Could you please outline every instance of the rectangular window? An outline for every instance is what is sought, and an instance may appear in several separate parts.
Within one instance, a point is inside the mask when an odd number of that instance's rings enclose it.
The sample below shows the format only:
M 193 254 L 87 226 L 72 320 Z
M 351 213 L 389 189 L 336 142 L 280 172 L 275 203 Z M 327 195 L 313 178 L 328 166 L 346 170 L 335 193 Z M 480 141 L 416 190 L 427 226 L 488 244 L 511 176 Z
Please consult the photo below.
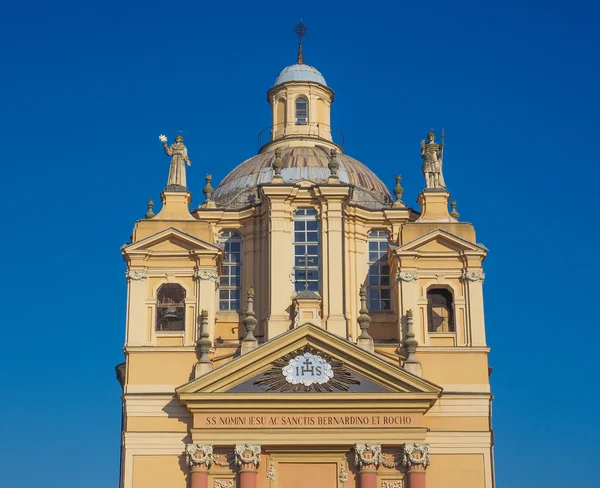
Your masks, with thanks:
M 225 311 L 230 310 L 240 310 L 241 272 L 241 239 L 239 233 L 231 231 L 223 231 L 220 236 L 220 240 L 224 245 L 224 260 L 222 266 L 222 271 L 219 284 L 219 310 Z
M 293 275 L 294 289 L 299 292 L 303 290 L 320 291 L 320 236 L 317 218 L 317 212 L 313 209 L 298 209 L 295 214 L 294 219 L 294 262 Z
M 368 307 L 370 311 L 386 311 L 391 310 L 391 290 L 390 269 L 387 258 L 387 250 L 389 237 L 386 231 L 370 231 L 368 237 L 367 246 L 368 278 L 367 276 L 368 299 Z

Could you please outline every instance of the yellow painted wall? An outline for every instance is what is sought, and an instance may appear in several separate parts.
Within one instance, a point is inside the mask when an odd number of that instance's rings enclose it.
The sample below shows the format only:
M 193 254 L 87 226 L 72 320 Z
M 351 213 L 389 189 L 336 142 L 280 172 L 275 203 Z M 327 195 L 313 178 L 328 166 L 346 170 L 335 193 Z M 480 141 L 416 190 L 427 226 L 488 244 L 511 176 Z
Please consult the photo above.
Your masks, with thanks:
M 489 384 L 487 354 L 483 353 L 478 353 L 465 351 L 465 354 L 448 352 L 421 352 L 417 349 L 416 357 L 421 362 L 423 377 L 437 384 Z
M 307 480 L 311 480 L 311 484 L 316 487 L 328 488 L 337 486 L 337 463 L 278 463 L 279 479 L 278 486 L 288 488 L 306 488 L 307 484 Z
M 485 485 L 484 466 L 484 458 L 482 454 L 433 454 L 431 457 L 431 464 L 428 468 L 426 474 L 426 482 L 428 487 L 435 488 L 492 488 Z
M 185 456 L 168 455 L 137 455 L 133 457 L 133 488 L 182 488 L 186 487 L 186 475 L 182 469 L 185 465 Z
M 191 351 L 184 351 L 182 352 L 143 352 L 139 353 L 133 352 L 129 353 L 128 358 L 128 384 L 154 384 L 177 385 L 189 382 L 197 359 L 196 353 Z

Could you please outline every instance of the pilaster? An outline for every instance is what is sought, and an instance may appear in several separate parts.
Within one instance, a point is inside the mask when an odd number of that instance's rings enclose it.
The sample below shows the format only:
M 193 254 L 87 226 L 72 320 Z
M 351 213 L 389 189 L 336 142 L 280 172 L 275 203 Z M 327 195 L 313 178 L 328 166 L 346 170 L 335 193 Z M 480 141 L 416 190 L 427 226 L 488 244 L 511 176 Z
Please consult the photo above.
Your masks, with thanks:
M 209 339 L 214 342 L 215 312 L 217 305 L 217 300 L 216 293 L 219 277 L 218 273 L 216 268 L 198 267 L 194 273 L 194 278 L 197 284 L 197 294 L 198 306 L 197 310 L 204 310 L 208 311 L 207 324 L 207 330 Z M 200 338 L 198 336 L 193 339 L 196 341 Z
M 126 341 L 126 346 L 148 344 L 150 341 L 147 331 L 146 308 L 145 302 L 148 295 L 148 273 L 146 269 L 133 269 L 129 268 L 126 273 L 128 287 Z
M 485 325 L 483 295 L 483 284 L 485 277 L 483 270 L 479 268 L 475 269 L 468 268 L 463 271 L 462 280 L 465 286 L 465 295 L 467 299 L 467 308 L 469 316 L 469 333 L 466 339 L 468 345 L 479 346 L 486 346 Z
M 345 252 L 343 230 L 343 219 L 344 203 L 349 194 L 349 185 L 343 185 L 319 186 L 320 193 L 323 200 L 323 256 L 327 256 L 327 262 L 323 261 L 324 273 L 322 286 L 324 294 L 324 314 L 326 318 L 326 329 L 343 338 L 348 338 L 348 326 L 344 311 L 345 278 L 344 261 Z
M 269 311 L 267 332 L 268 336 L 264 339 L 271 339 L 287 331 L 291 324 L 290 315 L 288 309 L 291 303 L 292 289 L 290 274 L 293 266 L 292 255 L 292 221 L 290 213 L 285 201 L 291 189 L 289 186 L 269 186 L 265 185 L 262 192 L 268 197 L 270 209 L 269 222 L 269 245 L 270 259 L 268 263 L 269 269 L 268 283 L 269 287 L 268 292 L 269 296 L 268 307 Z

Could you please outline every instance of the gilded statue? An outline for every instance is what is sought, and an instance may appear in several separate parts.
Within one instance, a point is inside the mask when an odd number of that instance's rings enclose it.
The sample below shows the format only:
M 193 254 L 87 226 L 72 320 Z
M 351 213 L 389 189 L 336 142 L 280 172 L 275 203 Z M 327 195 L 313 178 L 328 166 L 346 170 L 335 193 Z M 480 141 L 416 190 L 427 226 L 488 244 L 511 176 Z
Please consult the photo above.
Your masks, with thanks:
M 421 157 L 423 161 L 422 169 L 426 184 L 426 188 L 446 189 L 446 187 L 442 172 L 442 164 L 444 144 L 443 143 L 439 144 L 435 143 L 435 136 L 433 132 L 429 132 L 427 135 L 427 143 L 423 139 L 421 142 Z
M 187 149 L 183 142 L 183 138 L 181 135 L 177 135 L 175 139 L 175 143 L 170 146 L 167 145 L 167 137 L 160 134 L 159 139 L 163 144 L 165 152 L 171 159 L 167 186 L 179 186 L 186 187 L 186 175 L 185 164 L 191 167 L 191 162 L 188 156 Z

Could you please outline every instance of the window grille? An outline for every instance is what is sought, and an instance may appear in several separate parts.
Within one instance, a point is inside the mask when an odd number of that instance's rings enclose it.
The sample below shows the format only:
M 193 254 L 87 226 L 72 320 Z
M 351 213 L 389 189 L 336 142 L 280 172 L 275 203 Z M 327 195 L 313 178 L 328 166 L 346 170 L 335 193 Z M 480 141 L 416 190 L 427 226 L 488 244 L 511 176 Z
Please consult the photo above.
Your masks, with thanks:
M 369 232 L 367 241 L 368 251 L 367 259 L 368 263 L 368 276 L 367 281 L 368 287 L 368 307 L 370 311 L 386 311 L 391 310 L 391 291 L 390 268 L 388 262 L 387 250 L 389 239 L 389 235 L 384 231 L 376 230 Z
M 220 242 L 224 244 L 224 260 L 222 266 L 222 273 L 220 277 L 219 290 L 219 310 L 225 311 L 232 310 L 240 310 L 241 271 L 242 256 L 241 249 L 241 242 L 240 233 L 233 231 L 223 231 L 220 235 Z
M 455 332 L 454 317 L 453 297 L 451 292 L 443 287 L 438 289 L 431 289 L 427 291 L 428 309 L 428 332 Z
M 158 300 L 156 311 L 156 331 L 183 331 L 185 328 L 185 301 L 186 293 L 184 288 L 178 284 L 164 284 L 158 290 L 157 296 Z
M 296 291 L 309 290 L 318 292 L 320 289 L 320 238 L 319 227 L 317 219 L 317 212 L 313 209 L 299 209 L 295 212 L 294 221 L 294 240 L 293 244 L 294 252 L 294 261 L 293 276 L 294 288 Z

